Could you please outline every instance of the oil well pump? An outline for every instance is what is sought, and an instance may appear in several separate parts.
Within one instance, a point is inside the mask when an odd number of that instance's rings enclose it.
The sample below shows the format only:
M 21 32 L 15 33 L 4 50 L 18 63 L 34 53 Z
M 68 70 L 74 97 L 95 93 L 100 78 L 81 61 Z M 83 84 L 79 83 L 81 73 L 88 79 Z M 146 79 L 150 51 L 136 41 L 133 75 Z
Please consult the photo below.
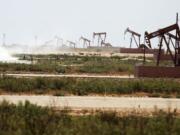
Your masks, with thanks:
M 178 13 L 177 16 L 176 23 L 167 27 L 163 28 L 151 33 L 145 32 L 145 37 L 146 43 L 150 48 L 151 46 L 151 39 L 159 37 L 157 38 L 161 39 L 159 41 L 159 48 L 157 60 L 157 65 L 158 67 L 161 59 L 161 54 L 163 45 L 164 43 L 167 48 L 167 53 L 169 53 L 174 64 L 174 66 L 180 66 L 180 29 L 178 23 Z
M 97 45 L 98 47 L 101 46 L 102 47 L 103 46 L 103 42 L 104 44 L 106 39 L 107 33 L 106 32 L 102 32 L 96 33 L 94 31 L 93 36 L 93 44 L 97 36 L 98 43 Z
M 70 48 L 71 47 L 76 48 L 76 43 L 68 40 L 67 42 Z
M 59 47 L 61 45 L 62 47 L 63 43 L 63 39 L 57 36 L 53 37 L 56 39 L 56 46 Z M 60 43 L 61 40 L 61 44 Z
M 151 48 L 151 46 L 148 46 L 144 44 L 141 44 L 141 34 L 138 33 L 132 30 L 128 27 L 125 31 L 124 33 L 124 37 L 128 32 L 131 36 L 130 39 L 130 47 L 128 48 L 120 48 L 120 53 L 133 53 L 144 54 L 144 58 L 145 56 L 145 50 L 146 52 L 146 53 L 151 54 L 153 54 L 156 50 Z M 135 43 L 136 45 L 136 47 L 134 48 L 132 48 L 132 44 Z M 145 62 L 145 57 L 144 60 Z
M 133 42 L 134 41 L 138 49 L 139 48 L 141 47 L 140 41 L 141 43 L 140 39 L 141 41 L 141 34 L 138 33 L 133 31 L 128 27 L 125 31 L 124 34 L 125 36 L 128 32 L 129 33 L 131 34 L 130 41 L 130 48 L 132 48 L 132 44 Z
M 91 43 L 92 42 L 88 39 L 81 36 L 79 40 L 79 41 L 83 41 L 83 48 L 88 47 L 90 47 Z
M 43 46 L 46 47 L 50 45 L 52 45 L 53 41 L 54 40 L 49 40 L 45 42 Z

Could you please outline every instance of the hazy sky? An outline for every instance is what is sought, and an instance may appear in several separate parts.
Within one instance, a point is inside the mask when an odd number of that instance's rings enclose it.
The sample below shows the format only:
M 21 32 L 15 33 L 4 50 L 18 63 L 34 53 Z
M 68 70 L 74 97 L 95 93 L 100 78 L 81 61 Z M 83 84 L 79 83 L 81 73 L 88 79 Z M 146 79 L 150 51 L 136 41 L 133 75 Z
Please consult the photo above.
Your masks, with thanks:
M 180 12 L 180 0 L 0 0 L 0 34 L 6 33 L 6 38 L 8 43 L 21 43 L 34 44 L 34 36 L 38 34 L 38 40 L 42 42 L 52 39 L 56 35 L 73 41 L 78 40 L 81 35 L 86 37 L 92 40 L 92 33 L 95 32 L 104 32 L 104 31 L 108 33 L 108 37 L 107 41 L 112 43 L 113 45 L 117 46 L 121 45 L 122 46 L 128 45 L 128 37 L 125 41 L 123 34 L 125 29 L 128 27 L 144 35 L 144 30 L 153 31 L 159 28 L 175 23 L 176 12 Z M 2 43 L 2 35 L 1 38 Z

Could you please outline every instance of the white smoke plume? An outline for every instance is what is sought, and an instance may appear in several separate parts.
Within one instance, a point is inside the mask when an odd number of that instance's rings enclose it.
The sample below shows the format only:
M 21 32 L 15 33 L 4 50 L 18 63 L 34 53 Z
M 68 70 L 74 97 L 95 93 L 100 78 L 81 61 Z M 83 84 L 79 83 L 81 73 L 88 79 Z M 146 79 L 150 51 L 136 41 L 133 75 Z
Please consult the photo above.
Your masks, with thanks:
M 7 50 L 3 47 L 0 47 L 0 62 L 13 62 L 17 61 L 17 58 L 11 56 Z

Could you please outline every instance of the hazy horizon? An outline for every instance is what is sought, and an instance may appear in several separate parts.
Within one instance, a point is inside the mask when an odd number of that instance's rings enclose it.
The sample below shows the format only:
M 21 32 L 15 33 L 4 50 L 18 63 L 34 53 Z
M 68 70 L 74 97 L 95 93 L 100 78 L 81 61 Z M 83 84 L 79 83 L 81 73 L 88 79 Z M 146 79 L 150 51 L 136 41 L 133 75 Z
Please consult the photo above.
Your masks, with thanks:
M 124 30 L 128 27 L 144 35 L 145 30 L 149 31 L 153 31 L 158 29 L 175 23 L 176 12 L 180 12 L 179 4 L 180 6 L 180 1 L 176 0 L 167 1 L 161 0 L 137 0 L 135 1 L 129 0 L 76 0 L 72 1 L 68 0 L 27 0 L 29 1 L 21 0 L 0 0 L 1 3 L 0 8 L 0 16 L 1 20 L 0 31 L 0 42 L 2 45 L 2 36 L 4 32 L 6 35 L 6 43 L 9 44 L 15 43 L 22 44 L 35 44 L 34 36 L 38 36 L 38 42 L 39 44 L 52 39 L 54 36 L 58 35 L 58 36 L 68 40 L 77 41 L 81 35 L 87 38 L 92 39 L 92 32 L 107 32 L 107 42 L 111 43 L 115 46 L 129 46 L 129 42 L 128 35 L 124 41 Z

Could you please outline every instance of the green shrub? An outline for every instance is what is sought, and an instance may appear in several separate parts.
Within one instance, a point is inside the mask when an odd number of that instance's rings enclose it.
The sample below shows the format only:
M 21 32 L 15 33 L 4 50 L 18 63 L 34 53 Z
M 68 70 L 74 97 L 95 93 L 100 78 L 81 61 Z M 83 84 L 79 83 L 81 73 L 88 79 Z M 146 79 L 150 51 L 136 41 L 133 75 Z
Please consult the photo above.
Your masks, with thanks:
M 50 108 L 46 108 L 37 106 L 29 103 L 30 102 L 20 103 L 17 105 L 11 104 L 5 101 L 0 104 L 0 134 L 3 135 L 57 135 L 55 134 L 62 135 L 70 135 L 74 134 L 83 135 L 117 135 L 121 134 L 126 135 L 148 135 L 146 134 L 155 135 L 178 135 L 180 131 L 180 120 L 179 116 L 175 113 L 156 112 L 151 117 L 136 115 L 134 112 L 132 115 L 122 116 L 118 116 L 118 114 L 114 112 L 101 112 L 96 114 L 82 115 L 79 116 L 75 115 L 72 116 L 68 114 L 69 110 L 66 109 L 58 112 L 54 111 Z
M 67 56 L 49 55 L 34 55 L 33 58 L 38 60 L 33 64 L 27 64 L 7 63 L 0 63 L 0 71 L 5 72 L 36 72 L 55 73 L 125 73 L 129 73 L 129 74 L 133 73 L 134 69 L 133 68 L 136 61 L 131 60 L 125 61 L 121 61 L 121 57 L 117 57 L 107 58 L 108 57 L 90 56 L 92 57 L 86 56 L 81 57 L 79 56 Z M 31 60 L 28 58 L 33 56 L 26 56 L 27 60 Z M 23 56 L 19 56 L 21 60 L 21 58 Z M 75 66 L 71 66 L 71 65 L 75 64 Z
M 168 95 L 177 94 L 177 96 L 180 92 L 180 82 L 176 80 L 166 79 L 129 79 L 125 80 L 119 79 L 106 79 L 98 78 L 100 79 L 90 78 L 58 78 L 60 79 L 54 78 L 17 78 L 7 77 L 4 77 L 0 78 L 0 89 L 5 91 L 14 92 L 35 92 L 39 90 L 41 94 L 42 93 L 45 93 L 52 90 L 53 91 L 67 91 L 67 93 L 73 93 L 77 95 L 86 95 L 91 93 L 104 94 L 105 92 L 108 94 L 131 94 L 135 93 L 140 92 L 150 93 L 152 95 L 161 94 Z
M 149 96 L 152 97 L 159 97 L 162 96 L 158 93 L 153 93 Z
M 54 96 L 58 96 L 57 97 L 61 96 L 65 96 L 65 93 L 63 92 L 58 92 L 60 91 L 56 92 L 52 95 Z

